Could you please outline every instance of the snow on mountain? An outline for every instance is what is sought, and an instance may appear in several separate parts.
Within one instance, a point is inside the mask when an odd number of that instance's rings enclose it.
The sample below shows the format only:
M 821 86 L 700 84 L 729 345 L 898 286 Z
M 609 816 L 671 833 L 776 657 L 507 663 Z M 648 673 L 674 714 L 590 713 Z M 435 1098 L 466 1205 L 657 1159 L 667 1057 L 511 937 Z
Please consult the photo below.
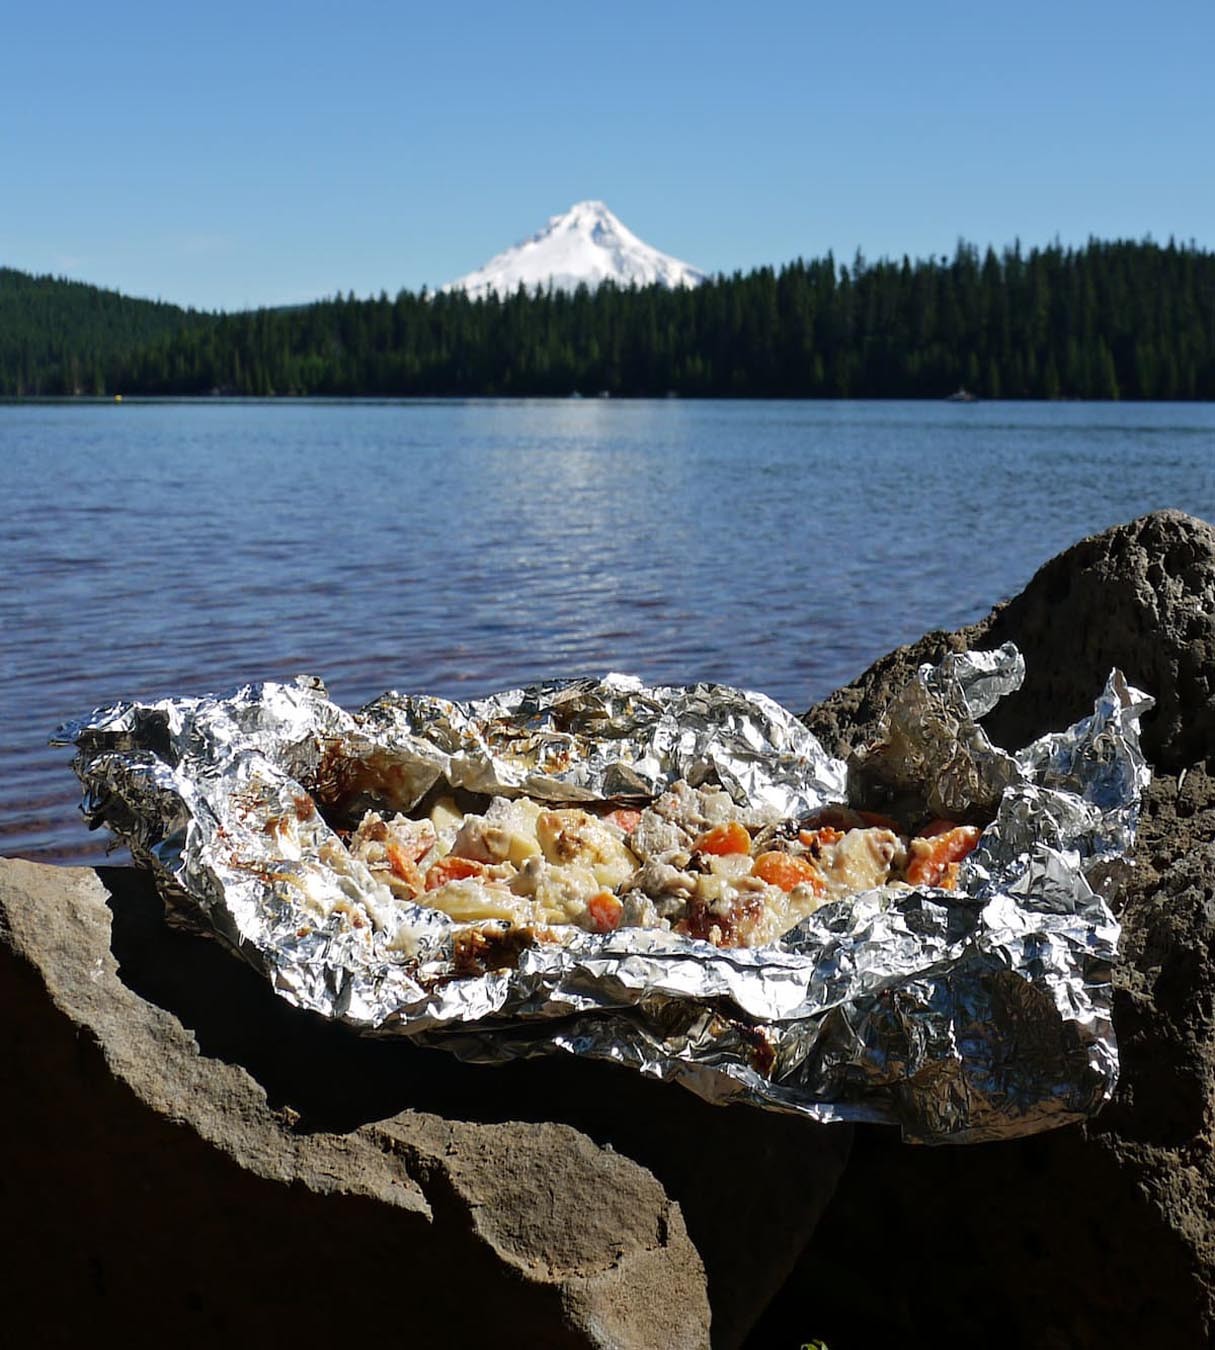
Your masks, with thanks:
M 464 289 L 472 298 L 481 298 L 494 291 L 501 295 L 513 293 L 521 283 L 530 293 L 538 288 L 571 291 L 584 282 L 591 290 L 608 279 L 620 286 L 660 284 L 670 287 L 699 285 L 707 275 L 688 264 L 651 247 L 635 236 L 601 201 L 584 201 L 553 217 L 539 233 L 493 257 L 485 266 L 447 284 L 445 291 Z

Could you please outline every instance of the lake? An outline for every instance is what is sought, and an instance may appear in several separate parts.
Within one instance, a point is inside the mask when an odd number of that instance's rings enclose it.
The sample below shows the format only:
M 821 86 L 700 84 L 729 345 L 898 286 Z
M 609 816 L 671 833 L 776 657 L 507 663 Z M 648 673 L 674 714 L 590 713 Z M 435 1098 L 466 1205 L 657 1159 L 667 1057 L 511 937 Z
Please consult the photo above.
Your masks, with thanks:
M 763 690 L 799 712 L 897 644 L 975 620 L 1021 587 L 1044 561 L 1082 536 L 1166 505 L 1215 520 L 1215 405 L 614 401 L 211 401 L 0 405 L 0 475 L 5 523 L 0 535 L 0 853 L 70 862 L 99 859 L 104 841 L 83 829 L 69 751 L 45 745 L 57 723 L 118 699 L 212 692 L 246 681 L 317 673 L 338 702 L 353 708 L 391 687 L 467 697 L 542 678 L 618 670 L 665 682 L 719 681 Z

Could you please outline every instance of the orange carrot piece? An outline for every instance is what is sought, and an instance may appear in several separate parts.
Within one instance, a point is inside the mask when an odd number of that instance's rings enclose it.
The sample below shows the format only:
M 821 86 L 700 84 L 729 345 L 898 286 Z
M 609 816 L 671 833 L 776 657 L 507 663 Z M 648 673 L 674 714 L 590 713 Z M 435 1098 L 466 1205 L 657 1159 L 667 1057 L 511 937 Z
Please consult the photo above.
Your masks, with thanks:
M 981 831 L 975 826 L 956 826 L 951 829 L 928 838 L 921 836 L 911 841 L 912 859 L 907 869 L 906 878 L 911 885 L 939 885 L 947 876 L 948 867 L 964 859 L 977 845 Z
M 422 891 L 424 884 L 423 879 L 416 865 L 416 859 L 411 857 L 395 840 L 389 838 L 384 849 L 392 872 L 411 887 L 416 895 Z
M 798 885 L 807 885 L 820 895 L 826 889 L 824 880 L 816 868 L 806 859 L 780 851 L 771 851 L 761 854 L 755 861 L 752 873 L 765 882 L 788 892 Z
M 588 913 L 594 924 L 596 932 L 603 933 L 614 931 L 619 926 L 623 908 L 622 903 L 611 891 L 602 890 L 591 897 L 588 903 Z
M 732 821 L 722 825 L 715 826 L 697 839 L 693 846 L 694 851 L 720 856 L 732 854 L 750 853 L 751 837 L 746 828 L 738 822 Z
M 845 831 L 826 825 L 814 830 L 800 829 L 798 836 L 800 842 L 807 847 L 811 847 L 816 844 L 823 846 L 833 845 L 843 839 Z
M 484 874 L 485 864 L 460 857 L 450 855 L 435 862 L 427 871 L 425 881 L 425 889 L 430 892 L 452 881 L 474 877 Z

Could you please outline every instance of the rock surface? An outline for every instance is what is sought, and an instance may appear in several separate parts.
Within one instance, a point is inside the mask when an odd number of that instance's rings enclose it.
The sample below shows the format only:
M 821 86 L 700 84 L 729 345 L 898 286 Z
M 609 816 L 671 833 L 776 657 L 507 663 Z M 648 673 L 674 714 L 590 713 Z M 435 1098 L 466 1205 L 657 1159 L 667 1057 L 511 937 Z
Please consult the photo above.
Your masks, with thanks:
M 889 1131 L 860 1131 L 847 1174 L 796 1273 L 750 1340 L 757 1348 L 823 1336 L 833 1350 L 882 1344 L 947 1346 L 1004 1344 L 1080 1350 L 1137 1345 L 1208 1347 L 1215 1327 L 1215 719 L 1215 529 L 1177 512 L 1162 511 L 1082 542 L 1044 566 L 1023 592 L 979 624 L 957 633 L 935 633 L 888 656 L 807 714 L 806 720 L 830 748 L 845 752 L 868 738 L 886 701 L 922 661 L 936 661 L 948 651 L 1016 642 L 1027 658 L 1027 683 L 984 722 L 998 744 L 1014 747 L 1086 713 L 1112 665 L 1159 701 L 1145 722 L 1143 744 L 1156 772 L 1145 798 L 1132 880 L 1115 903 L 1125 930 L 1115 980 L 1114 1018 L 1121 1050 L 1122 1076 L 1113 1102 L 1090 1124 L 998 1146 L 920 1151 L 900 1145 Z
M 6 1343 L 213 1346 L 218 1336 L 267 1345 L 402 1344 L 587 1347 L 736 1346 L 787 1274 L 832 1191 L 848 1151 L 850 1132 L 735 1108 L 712 1108 L 683 1091 L 603 1065 L 551 1060 L 484 1069 L 399 1042 L 372 1042 L 296 1012 L 214 943 L 167 928 L 147 878 L 129 869 L 62 869 L 0 859 L 0 1081 L 4 1086 L 0 1211 L 8 1237 L 0 1282 Z

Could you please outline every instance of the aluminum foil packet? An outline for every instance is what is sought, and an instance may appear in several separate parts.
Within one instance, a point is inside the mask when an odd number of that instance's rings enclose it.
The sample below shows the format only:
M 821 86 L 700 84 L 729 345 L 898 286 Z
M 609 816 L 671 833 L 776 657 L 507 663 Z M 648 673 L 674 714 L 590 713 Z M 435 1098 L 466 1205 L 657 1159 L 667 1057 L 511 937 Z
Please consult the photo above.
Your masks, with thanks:
M 852 767 L 830 756 L 796 717 L 763 695 L 721 686 L 652 687 L 626 676 L 553 682 L 465 703 L 390 692 L 353 715 L 331 702 L 318 679 L 245 686 L 222 696 L 119 704 L 59 729 L 58 743 L 73 744 L 89 823 L 108 826 L 153 875 L 172 919 L 218 936 L 295 1005 L 375 1035 L 406 1035 L 480 1062 L 561 1051 L 614 1061 L 687 1086 L 712 1102 L 743 1102 L 823 1120 L 897 1123 L 908 1140 L 943 1144 L 1015 1137 L 1087 1117 L 1111 1096 L 1119 1064 L 1110 1013 L 1110 971 L 1120 931 L 1105 898 L 1133 844 L 1140 791 L 1150 775 L 1138 743 L 1138 719 L 1153 703 L 1113 671 L 1089 718 L 1011 754 L 991 745 L 978 720 L 1024 679 L 1022 656 L 1009 644 L 995 652 L 958 654 L 920 672 L 889 706 L 878 741 Z M 369 810 L 410 812 L 442 790 L 558 803 L 647 802 L 676 783 L 721 786 L 737 804 L 775 822 L 848 801 L 869 780 L 921 796 L 931 809 L 986 821 L 978 846 L 961 865 L 958 890 L 886 887 L 825 904 L 777 942 L 754 948 L 721 947 L 660 927 L 624 927 L 602 934 L 564 926 L 537 937 L 500 928 L 495 960 L 469 960 L 469 927 L 426 905 L 399 900 L 347 847 L 338 824 Z

